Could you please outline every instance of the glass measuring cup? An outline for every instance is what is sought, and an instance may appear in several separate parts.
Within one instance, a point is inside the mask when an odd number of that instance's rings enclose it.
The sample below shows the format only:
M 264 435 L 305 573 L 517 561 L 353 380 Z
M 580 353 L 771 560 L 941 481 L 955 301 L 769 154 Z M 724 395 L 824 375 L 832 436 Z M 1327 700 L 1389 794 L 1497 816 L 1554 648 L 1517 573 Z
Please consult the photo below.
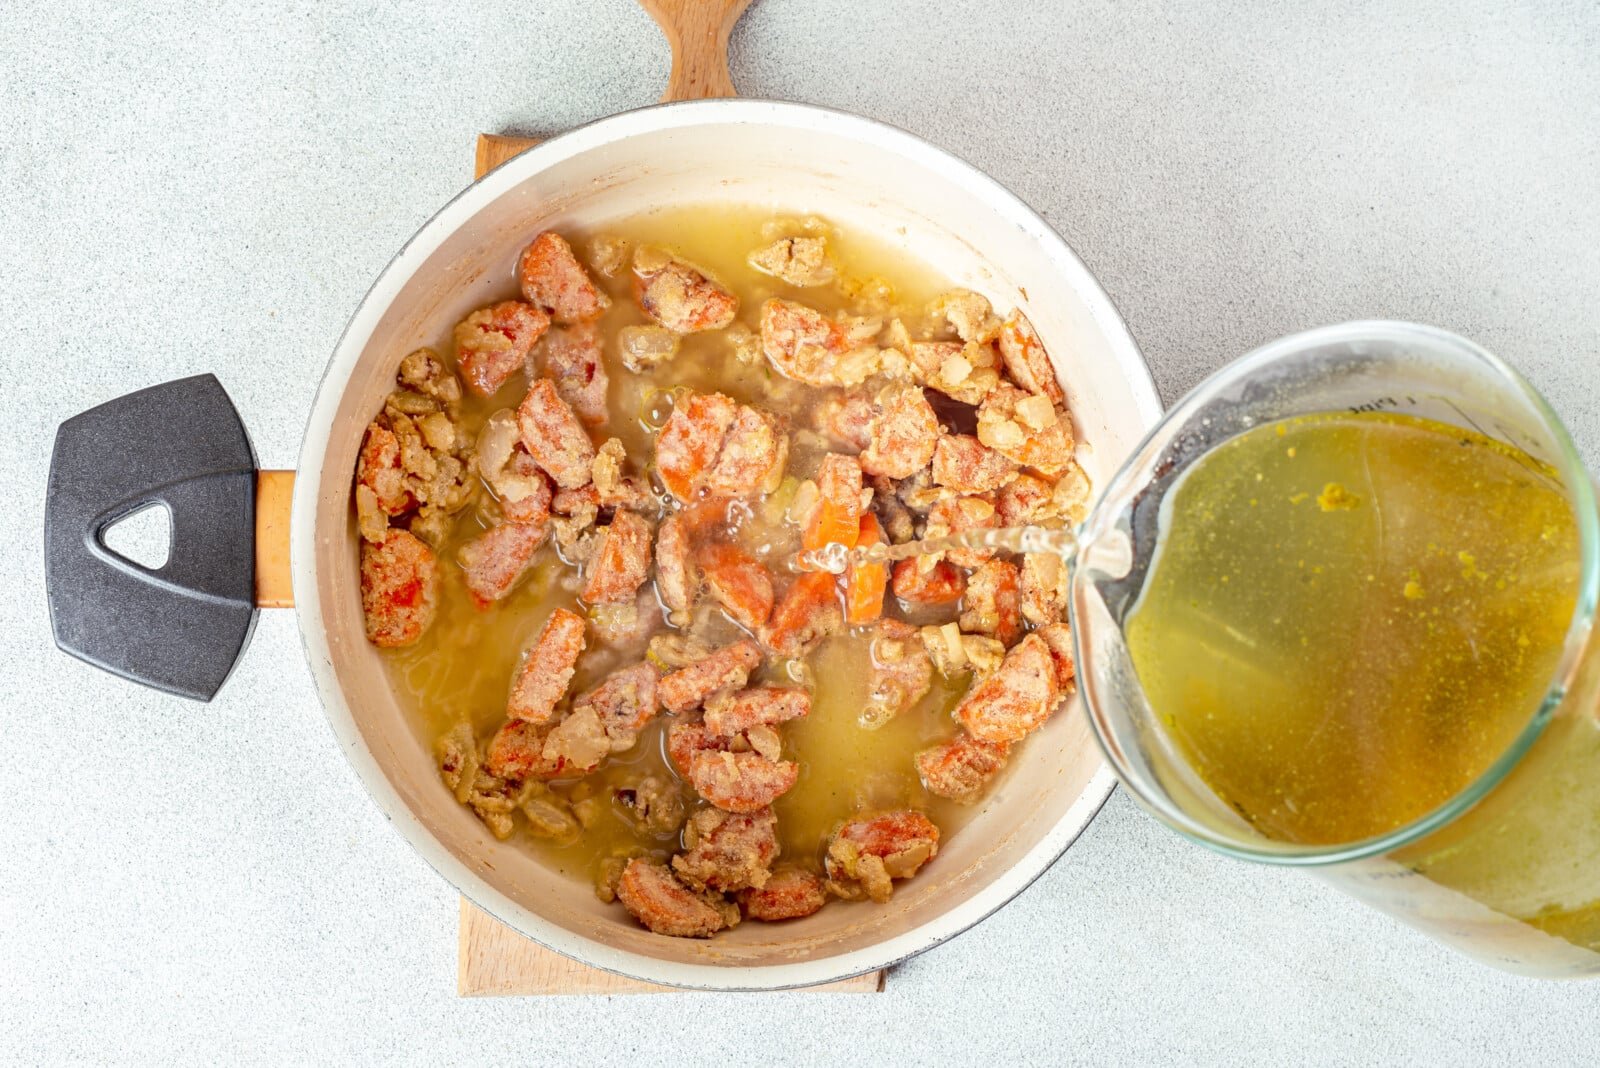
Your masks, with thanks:
M 1079 532 L 1071 604 L 1082 699 L 1100 744 L 1126 788 L 1151 812 L 1184 835 L 1233 857 L 1309 868 L 1343 890 L 1477 959 L 1505 969 L 1538 976 L 1600 975 L 1600 659 L 1592 632 L 1600 574 L 1600 531 L 1593 486 L 1567 434 L 1543 400 L 1519 375 L 1480 347 L 1444 331 L 1402 322 L 1360 322 L 1314 330 L 1273 342 L 1220 371 L 1176 406 L 1111 480 Z M 1477 779 L 1436 809 L 1391 832 L 1366 840 L 1327 847 L 1272 840 L 1249 826 L 1189 768 L 1147 702 L 1127 647 L 1124 629 L 1149 573 L 1158 535 L 1160 506 L 1186 468 L 1216 445 L 1257 425 L 1293 416 L 1332 411 L 1380 411 L 1414 415 L 1470 429 L 1522 450 L 1556 472 L 1575 515 L 1581 554 L 1578 596 L 1555 673 L 1521 734 Z

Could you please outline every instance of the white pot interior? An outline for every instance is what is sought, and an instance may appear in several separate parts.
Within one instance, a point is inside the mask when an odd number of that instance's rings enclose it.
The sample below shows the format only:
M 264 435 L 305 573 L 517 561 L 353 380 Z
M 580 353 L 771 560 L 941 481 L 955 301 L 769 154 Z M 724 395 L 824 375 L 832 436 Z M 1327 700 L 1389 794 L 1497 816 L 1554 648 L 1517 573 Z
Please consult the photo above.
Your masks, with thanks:
M 775 925 L 747 923 L 710 941 L 667 938 L 638 929 L 618 907 L 600 904 L 586 882 L 556 875 L 514 844 L 497 842 L 438 780 L 430 747 L 389 688 L 378 653 L 363 639 L 351 494 L 353 465 L 365 425 L 380 406 L 402 357 L 484 302 L 532 234 L 542 229 L 586 230 L 661 203 L 741 202 L 789 213 L 816 213 L 849 230 L 867 233 L 988 296 L 997 307 L 1023 307 L 1060 367 L 1080 436 L 1091 446 L 1084 465 L 1098 486 L 1160 414 L 1148 373 L 1118 315 L 1085 268 L 1030 210 L 973 169 L 909 135 L 865 120 L 807 107 L 751 101 L 714 101 L 652 108 L 603 120 L 523 154 L 460 196 L 428 224 L 387 269 L 349 325 L 318 394 L 305 441 L 293 518 L 294 581 L 306 646 L 334 729 L 374 796 L 426 859 L 482 906 L 540 942 L 593 964 L 659 982 L 724 988 L 757 988 L 820 982 L 888 964 L 959 932 L 1019 892 L 1069 844 L 1103 802 L 1112 782 L 1080 711 L 1059 715 L 1024 746 L 1014 766 L 975 817 L 887 906 L 839 903 L 805 920 Z

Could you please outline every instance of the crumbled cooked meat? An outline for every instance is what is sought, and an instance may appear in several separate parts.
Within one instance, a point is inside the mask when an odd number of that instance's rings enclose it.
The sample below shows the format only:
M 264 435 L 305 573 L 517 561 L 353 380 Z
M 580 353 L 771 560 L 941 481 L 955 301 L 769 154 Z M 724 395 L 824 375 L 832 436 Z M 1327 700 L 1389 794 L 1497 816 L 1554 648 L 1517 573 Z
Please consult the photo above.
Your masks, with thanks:
M 477 607 L 481 610 L 504 598 L 528 570 L 535 554 L 546 538 L 548 531 L 547 520 L 527 523 L 505 522 L 497 524 L 462 546 L 457 553 L 468 591 Z
M 1055 406 L 1065 404 L 1065 397 L 1047 353 L 1027 318 L 1019 311 L 1013 311 L 998 331 L 997 343 L 1008 373 L 1014 382 L 1028 392 L 1045 395 Z
M 693 663 L 663 677 L 658 684 L 658 697 L 663 707 L 675 714 L 688 712 L 706 702 L 719 692 L 736 690 L 743 687 L 762 659 L 760 648 L 751 640 L 741 640 L 711 652 Z
M 574 566 L 585 564 L 592 558 L 600 536 L 594 529 L 599 513 L 599 492 L 591 483 L 574 490 L 561 490 L 554 495 L 551 505 L 552 517 L 551 524 L 558 551 L 565 562 Z
M 663 521 L 658 532 L 655 554 L 656 584 L 659 595 L 669 614 L 669 621 L 676 626 L 683 626 L 688 623 L 697 586 L 693 568 L 687 522 L 682 513 L 675 513 Z
M 878 394 L 875 403 L 878 412 L 869 429 L 869 445 L 860 457 L 862 469 L 869 474 L 905 479 L 927 466 L 935 454 L 940 434 L 938 419 L 919 386 L 904 382 L 895 382 L 887 386 Z
M 519 301 L 507 301 L 475 311 L 455 327 L 454 336 L 458 364 L 468 387 L 481 396 L 491 396 L 524 366 L 531 349 L 549 327 L 550 320 L 538 307 Z
M 533 788 L 533 784 L 500 779 L 480 769 L 465 802 L 475 813 L 497 839 L 504 840 L 510 836 L 514 828 L 513 814 Z
M 630 914 L 648 929 L 657 934 L 681 937 L 708 937 L 739 922 L 738 908 L 719 895 L 711 893 L 696 893 L 684 885 L 665 864 L 652 859 L 634 858 L 627 863 L 617 884 L 616 894 Z
M 662 836 L 677 832 L 684 822 L 685 805 L 678 788 L 666 778 L 654 775 L 645 775 L 636 782 L 617 788 L 614 793 L 615 799 L 628 820 L 644 833 L 656 836 Z
M 640 478 L 624 473 L 627 456 L 625 448 L 618 438 L 609 438 L 597 451 L 591 470 L 598 506 L 609 508 L 629 508 L 643 510 L 649 507 L 651 500 L 650 490 Z
M 1000 358 L 992 346 L 977 343 L 965 344 L 954 342 L 916 342 L 910 347 L 909 362 L 913 376 L 920 383 L 962 403 L 976 405 L 990 392 L 1002 384 L 997 367 Z
M 458 723 L 450 730 L 436 739 L 435 754 L 442 779 L 455 796 L 458 803 L 466 803 L 481 765 L 480 756 L 471 724 L 464 721 Z
M 775 725 L 808 715 L 811 707 L 810 695 L 806 690 L 797 688 L 753 687 L 707 705 L 703 720 L 706 728 L 715 734 L 732 737 L 759 725 Z
M 545 761 L 557 767 L 561 775 L 583 775 L 596 768 L 611 750 L 610 741 L 593 704 L 576 707 L 552 729 L 546 738 L 543 754 Z
M 508 716 L 541 724 L 553 718 L 556 706 L 565 695 L 575 669 L 576 662 L 585 645 L 585 623 L 581 617 L 566 609 L 556 608 L 551 613 L 541 632 L 527 653 L 513 685 L 508 705 Z
M 975 738 L 993 743 L 1016 742 L 1043 724 L 1056 709 L 1061 693 L 1050 649 L 1038 634 L 1029 634 L 1010 650 L 998 670 L 976 682 L 957 707 L 955 716 Z
M 622 363 L 627 370 L 636 373 L 642 373 L 668 361 L 677 355 L 680 348 L 682 335 L 657 325 L 638 325 L 623 328 L 619 335 L 619 347 Z
M 1009 743 L 993 743 L 981 741 L 962 732 L 949 742 L 924 750 L 917 754 L 915 761 L 921 781 L 929 792 L 942 797 L 965 802 L 975 800 L 1004 766 L 1009 752 Z
M 775 818 L 769 808 L 745 814 L 734 814 L 711 808 L 694 813 L 683 829 L 686 851 L 672 858 L 672 869 L 690 889 L 731 892 L 747 888 L 760 888 L 767 882 L 770 867 L 779 853 Z
M 517 411 L 517 419 L 522 445 L 561 489 L 576 489 L 591 482 L 595 449 L 576 413 L 559 395 L 553 383 L 546 379 L 538 379 L 532 385 Z
M 971 672 L 982 676 L 998 668 L 1003 659 L 1005 648 L 998 640 L 985 636 L 962 633 L 957 623 L 951 622 L 937 626 L 925 626 L 919 631 L 925 650 L 942 675 L 950 677 Z
M 964 343 L 983 343 L 993 340 L 1000 329 L 1001 323 L 993 314 L 990 302 L 981 295 L 968 290 L 956 289 L 942 295 L 934 300 L 930 308 L 930 312 L 947 320 Z
M 452 420 L 457 416 L 462 395 L 460 381 L 432 349 L 422 348 L 412 352 L 402 360 L 397 376 L 397 384 L 410 393 L 429 399 L 434 404 L 428 411 L 440 411 Z
M 820 572 L 808 572 L 797 577 L 777 602 L 767 624 L 758 631 L 762 644 L 780 656 L 790 658 L 801 656 L 826 637 L 838 631 L 843 626 L 843 614 L 839 603 L 834 576 Z
M 751 253 L 748 258 L 749 264 L 757 270 L 797 287 L 809 287 L 827 284 L 836 278 L 836 270 L 828 260 L 826 242 L 823 237 L 785 237 Z
M 581 593 L 582 599 L 591 604 L 608 604 L 632 602 L 638 590 L 650 574 L 652 529 L 648 521 L 632 512 L 618 511 L 609 525 L 599 529 L 600 540 L 587 565 L 587 581 Z
M 979 406 L 977 436 L 982 443 L 1024 466 L 1033 468 L 1048 476 L 1057 476 L 1065 472 L 1072 463 L 1074 441 L 1069 421 L 1041 394 L 1030 394 L 1013 386 L 1002 386 L 988 393 Z
M 878 518 L 886 539 L 891 544 L 899 545 L 912 540 L 916 537 L 915 520 L 911 512 L 895 493 L 895 481 L 882 476 L 873 476 L 871 482 L 874 492 L 872 507 Z
M 558 395 L 567 402 L 585 425 L 593 427 L 604 426 L 608 420 L 607 400 L 609 377 L 602 361 L 602 347 L 598 326 L 592 322 L 552 329 L 545 337 L 537 352 L 543 375 L 554 383 Z M 531 360 L 528 365 L 530 379 L 539 377 Z
M 740 890 L 736 896 L 747 918 L 764 922 L 775 922 L 806 917 L 820 910 L 827 901 L 823 880 L 812 872 L 797 868 L 781 868 L 772 872 L 764 885 L 759 889 Z
M 960 535 L 999 527 L 993 495 L 973 495 L 961 497 L 948 497 L 935 503 L 929 511 L 924 531 L 925 537 L 930 538 Z M 948 549 L 944 556 L 959 567 L 976 567 L 992 557 L 993 549 L 975 548 Z
M 1064 623 L 1052 623 L 1042 627 L 1036 632 L 1048 647 L 1055 672 L 1056 683 L 1061 693 L 1069 695 L 1076 692 L 1075 661 L 1074 643 L 1071 629 Z
M 965 590 L 965 575 L 949 562 L 928 557 L 919 557 L 896 562 L 891 574 L 891 588 L 896 597 L 906 604 L 923 607 L 950 604 L 960 600 Z
M 637 742 L 639 732 L 654 716 L 657 710 L 656 691 L 658 676 L 656 669 L 648 663 L 640 663 L 613 673 L 599 684 L 574 699 L 573 706 L 574 713 L 588 706 L 593 708 L 608 738 L 611 752 L 619 752 L 629 749 Z
M 679 334 L 684 334 L 724 328 L 732 322 L 738 310 L 738 300 L 731 292 L 707 276 L 705 272 L 657 246 L 642 246 L 635 252 L 633 264 L 640 307 L 656 323 Z
M 939 830 L 924 814 L 911 810 L 902 810 L 855 819 L 844 824 L 831 839 L 825 863 L 829 891 L 847 899 L 869 898 L 880 903 L 889 900 L 892 893 L 892 879 L 909 879 L 938 852 Z
M 362 541 L 360 570 L 362 602 L 366 634 L 369 641 L 381 647 L 403 647 L 416 642 L 431 623 L 437 611 L 440 574 L 436 556 L 426 544 L 407 531 L 389 530 L 380 541 Z
M 1070 574 L 1060 557 L 1053 553 L 1033 553 L 1023 556 L 1020 585 L 1021 614 L 1030 623 L 1042 625 L 1062 620 L 1067 612 L 1070 598 Z
M 732 620 L 752 632 L 767 622 L 774 604 L 774 591 L 768 571 L 752 556 L 732 543 L 716 542 L 701 548 L 695 558 L 703 575 L 706 591 L 717 601 Z
M 871 666 L 870 680 L 871 687 L 866 706 L 859 718 L 863 726 L 875 729 L 903 712 L 929 691 L 932 679 L 932 666 L 915 628 L 898 620 L 885 618 L 876 623 L 869 647 Z
M 523 295 L 528 302 L 546 311 L 556 323 L 571 324 L 595 320 L 609 305 L 609 299 L 597 289 L 568 244 L 560 235 L 547 231 L 536 236 L 520 257 L 518 272 Z
M 1016 464 L 1005 456 L 984 446 L 974 435 L 949 435 L 940 438 L 932 459 L 932 477 L 936 484 L 965 494 L 980 493 L 999 489 L 1016 476 Z
M 1006 645 L 1013 643 L 1021 632 L 1020 578 L 1017 566 L 1009 561 L 991 559 L 973 570 L 969 576 L 959 624 L 963 631 L 991 636 Z
M 698 794 L 718 808 L 735 813 L 751 813 L 766 807 L 793 787 L 798 775 L 798 765 L 788 761 L 770 759 L 756 752 L 739 752 L 702 750 L 694 754 L 690 762 L 689 781 Z

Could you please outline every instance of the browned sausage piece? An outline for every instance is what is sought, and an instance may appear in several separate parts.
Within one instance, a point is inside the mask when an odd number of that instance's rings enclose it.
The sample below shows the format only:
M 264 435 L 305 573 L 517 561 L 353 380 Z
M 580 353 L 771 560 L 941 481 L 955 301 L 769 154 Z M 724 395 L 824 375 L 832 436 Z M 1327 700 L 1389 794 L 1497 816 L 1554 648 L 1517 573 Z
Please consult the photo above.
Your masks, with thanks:
M 746 497 L 774 489 L 782 475 L 788 452 L 788 440 L 775 416 L 750 406 L 740 406 L 728 429 L 714 463 L 705 476 L 703 486 L 713 496 Z
M 726 542 L 716 542 L 702 548 L 695 557 L 703 574 L 707 590 L 716 601 L 722 605 L 730 618 L 748 630 L 754 631 L 766 623 L 774 605 L 774 593 L 771 579 L 766 570 L 754 557 L 737 546 Z
M 738 922 L 738 910 L 719 896 L 695 893 L 687 887 L 661 861 L 645 858 L 634 858 L 628 862 L 617 885 L 617 896 L 629 913 L 645 927 L 657 934 L 681 937 L 707 937 Z
M 673 858 L 672 868 L 681 880 L 692 889 L 728 892 L 764 885 L 779 851 L 775 817 L 769 808 L 746 814 L 734 814 L 712 808 L 699 811 L 690 818 L 684 829 L 685 852 Z
M 957 707 L 955 716 L 975 738 L 992 743 L 1015 743 L 1043 724 L 1056 709 L 1060 695 L 1055 663 L 1044 640 L 1038 634 L 1029 634 L 1008 652 L 999 669 L 976 683 Z
M 609 305 L 609 299 L 597 289 L 569 245 L 560 235 L 547 231 L 538 235 L 523 252 L 519 262 L 519 279 L 524 297 L 531 303 L 547 311 L 555 322 L 566 324 L 584 322 L 597 318 Z
M 694 755 L 690 764 L 689 781 L 700 796 L 718 808 L 735 813 L 751 813 L 766 807 L 792 787 L 798 776 L 798 765 L 790 761 L 772 760 L 756 752 L 718 752 L 702 750 Z
M 744 732 L 757 725 L 774 725 L 809 715 L 811 705 L 810 695 L 806 690 L 797 688 L 754 687 L 735 694 L 727 700 L 715 703 L 706 710 L 703 721 L 707 729 L 717 735 L 730 736 Z
M 884 388 L 875 399 L 878 413 L 869 430 L 869 445 L 860 455 L 861 468 L 869 474 L 906 479 L 928 465 L 934 457 L 940 434 L 940 427 L 936 415 L 920 387 L 906 382 L 896 382 Z
M 717 649 L 694 663 L 667 675 L 660 680 L 657 691 L 660 702 L 670 713 L 681 714 L 697 707 L 719 691 L 741 689 L 761 661 L 762 652 L 755 642 L 745 639 Z
M 1010 646 L 1021 633 L 1021 605 L 1019 571 L 1016 564 L 992 558 L 973 570 L 968 579 L 962 612 L 959 618 L 960 629 L 967 633 L 988 635 L 997 639 L 1004 645 Z
M 548 521 L 529 523 L 506 522 L 495 525 L 462 546 L 458 553 L 468 591 L 477 607 L 482 610 L 506 596 L 524 574 L 547 534 Z
M 597 326 L 591 322 L 551 330 L 542 343 L 542 363 L 544 376 L 552 380 L 558 393 L 573 409 L 584 424 L 593 427 L 603 426 L 607 421 L 607 397 L 609 378 L 602 361 L 602 344 Z
M 432 621 L 437 610 L 439 569 L 435 554 L 424 542 L 407 531 L 390 529 L 379 542 L 363 540 L 361 544 L 361 590 L 366 633 L 369 641 L 381 647 L 402 647 L 416 642 Z
M 588 564 L 588 578 L 581 596 L 589 604 L 609 604 L 631 602 L 639 588 L 648 579 L 651 563 L 651 526 L 647 520 L 633 512 L 617 511 L 610 525 L 600 528 L 600 541 Z
M 922 783 L 928 791 L 938 796 L 961 801 L 975 800 L 1005 765 L 1010 748 L 1009 743 L 983 742 L 963 732 L 950 741 L 919 752 L 915 761 Z
M 491 774 L 500 778 L 515 780 L 552 778 L 560 771 L 559 761 L 547 760 L 544 755 L 546 740 L 551 731 L 549 726 L 516 719 L 508 719 L 499 729 L 491 741 L 486 756 L 486 766 Z
M 513 686 L 508 704 L 508 716 L 543 724 L 552 718 L 557 704 L 565 694 L 574 672 L 577 660 L 585 645 L 585 623 L 581 617 L 566 609 L 556 608 L 551 613 L 543 629 L 526 654 Z
M 657 710 L 656 692 L 658 673 L 650 663 L 641 663 L 610 674 L 601 683 L 575 698 L 573 705 L 574 713 L 586 707 L 593 707 L 609 739 L 611 752 L 619 752 L 632 747 L 637 741 L 638 733 L 654 716 Z
M 680 721 L 670 724 L 667 734 L 667 751 L 673 766 L 684 779 L 689 778 L 694 757 L 701 752 L 718 752 L 728 750 L 733 742 L 732 738 L 714 733 L 701 722 L 686 722 Z
M 784 868 L 772 872 L 765 885 L 758 889 L 749 889 L 738 892 L 737 898 L 748 918 L 764 922 L 775 922 L 809 916 L 820 910 L 827 901 L 822 879 L 811 872 L 796 868 Z
M 1027 318 L 1019 311 L 1013 311 L 1001 326 L 997 339 L 999 350 L 1011 379 L 1028 392 L 1045 395 L 1054 405 L 1064 405 L 1065 399 L 1059 381 L 1045 349 Z
M 1032 467 L 1049 476 L 1060 475 L 1073 461 L 1074 439 L 1069 420 L 1042 394 L 1031 394 L 1015 387 L 1003 385 L 988 393 L 979 407 L 977 437 L 982 444 L 1001 453 L 1024 467 Z
M 562 489 L 576 489 L 591 482 L 596 449 L 573 409 L 558 394 L 553 383 L 546 379 L 535 380 L 517 411 L 519 433 L 524 448 Z
M 962 493 L 981 493 L 998 489 L 1013 479 L 1016 474 L 1016 464 L 1005 456 L 984 446 L 975 436 L 959 434 L 942 437 L 939 441 L 933 455 L 932 474 L 935 483 Z
M 724 328 L 732 322 L 738 310 L 738 300 L 732 293 L 706 276 L 701 270 L 656 246 L 643 246 L 635 252 L 634 269 L 639 305 L 646 315 L 665 328 L 679 334 Z
M 400 446 L 397 437 L 389 428 L 375 422 L 370 424 L 358 460 L 357 483 L 372 490 L 381 510 L 389 516 L 399 515 L 416 505 L 416 501 L 405 486 Z
M 689 502 L 704 484 L 708 473 L 719 456 L 726 436 L 738 413 L 739 405 L 721 393 L 703 394 L 689 393 L 682 396 L 657 437 L 656 448 L 657 472 L 666 488 L 680 501 Z
M 531 348 L 548 329 L 549 319 L 539 308 L 519 301 L 508 301 L 475 311 L 455 327 L 454 335 L 458 364 L 467 386 L 480 396 L 491 396 L 524 365 Z
M 825 863 L 831 889 L 840 896 L 850 898 L 865 896 L 880 903 L 889 900 L 892 893 L 892 880 L 910 878 L 938 852 L 939 830 L 924 814 L 913 810 L 900 810 L 855 819 L 844 824 L 831 839 Z
M 656 587 L 663 605 L 668 609 L 669 619 L 674 625 L 681 626 L 688 624 L 697 586 L 691 556 L 688 522 L 682 513 L 675 513 L 663 521 L 659 529 L 655 549 Z

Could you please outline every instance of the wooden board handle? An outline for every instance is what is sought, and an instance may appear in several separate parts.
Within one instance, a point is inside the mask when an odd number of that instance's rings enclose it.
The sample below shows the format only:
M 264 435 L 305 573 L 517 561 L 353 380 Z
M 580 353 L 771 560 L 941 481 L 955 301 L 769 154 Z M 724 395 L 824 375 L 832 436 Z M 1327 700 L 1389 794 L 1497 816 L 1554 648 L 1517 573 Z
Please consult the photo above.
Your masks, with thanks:
M 728 43 L 734 26 L 751 0 L 638 0 L 660 26 L 672 51 L 673 61 L 663 102 L 737 96 L 729 70 Z
M 290 518 L 295 472 L 281 470 L 257 471 L 255 527 L 255 604 L 262 608 L 293 608 L 294 602 L 290 574 L 289 543 Z
M 733 27 L 752 0 L 638 0 L 660 26 L 672 51 L 672 67 L 662 102 L 737 96 L 728 66 L 728 45 Z M 476 145 L 475 174 L 478 178 L 539 142 L 534 138 L 481 133 Z

